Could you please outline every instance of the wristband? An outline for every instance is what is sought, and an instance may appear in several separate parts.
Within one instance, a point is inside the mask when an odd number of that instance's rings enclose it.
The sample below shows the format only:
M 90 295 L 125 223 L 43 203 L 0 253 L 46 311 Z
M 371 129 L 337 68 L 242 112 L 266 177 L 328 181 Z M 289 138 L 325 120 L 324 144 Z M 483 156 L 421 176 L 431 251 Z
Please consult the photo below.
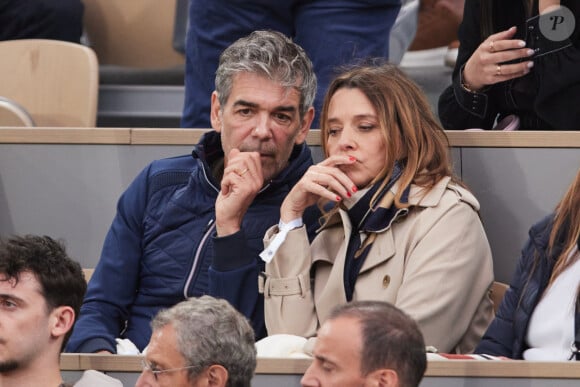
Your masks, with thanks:
M 461 87 L 466 91 L 472 93 L 476 93 L 476 91 L 471 89 L 471 86 L 463 81 L 461 83 Z
M 476 93 L 475 89 L 474 91 L 472 87 L 472 86 L 468 84 L 465 80 L 464 75 L 464 70 L 462 67 L 461 71 L 460 82 L 461 87 L 466 91 L 470 93 Z
M 271 261 L 278 249 L 285 240 L 288 232 L 292 230 L 303 226 L 303 222 L 302 218 L 298 218 L 290 221 L 291 222 L 285 223 L 280 219 L 278 226 L 279 231 L 267 248 L 259 254 L 261 258 L 264 262 L 268 263 Z
M 473 89 L 473 88 L 470 84 L 465 81 L 464 72 L 465 66 L 464 64 L 460 70 L 460 85 L 462 89 L 470 93 L 476 94 L 478 91 Z

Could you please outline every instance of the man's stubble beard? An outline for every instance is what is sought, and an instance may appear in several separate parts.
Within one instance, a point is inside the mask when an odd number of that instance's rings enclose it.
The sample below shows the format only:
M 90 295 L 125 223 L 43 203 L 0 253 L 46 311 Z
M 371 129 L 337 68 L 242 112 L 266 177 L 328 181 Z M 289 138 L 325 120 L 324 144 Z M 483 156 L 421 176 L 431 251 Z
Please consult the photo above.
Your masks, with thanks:
M 3 374 L 11 372 L 17 370 L 19 367 L 19 363 L 15 360 L 7 360 L 9 361 L 4 361 L 0 362 L 0 374 Z

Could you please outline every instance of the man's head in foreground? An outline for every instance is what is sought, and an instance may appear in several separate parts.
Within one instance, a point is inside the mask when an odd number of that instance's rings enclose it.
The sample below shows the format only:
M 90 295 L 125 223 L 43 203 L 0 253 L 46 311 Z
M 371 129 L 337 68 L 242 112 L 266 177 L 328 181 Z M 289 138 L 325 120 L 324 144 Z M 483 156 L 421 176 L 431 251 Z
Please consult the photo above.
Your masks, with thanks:
M 256 367 L 256 350 L 254 344 L 254 332 L 247 319 L 231 306 L 227 301 L 207 296 L 191 298 L 163 311 L 159 312 L 152 322 L 153 333 L 145 355 L 143 372 L 137 382 L 137 387 L 150 386 L 193 387 L 201 386 L 230 387 L 249 387 Z
M 57 386 L 61 380 L 59 362 L 61 352 L 72 331 L 73 325 L 78 315 L 86 289 L 86 282 L 80 265 L 68 257 L 63 245 L 47 236 L 38 236 L 28 235 L 0 241 L 0 385 L 5 386 L 31 385 L 38 383 Z
M 313 352 L 314 360 L 302 379 L 302 386 L 333 387 L 365 386 L 418 387 L 426 368 L 426 357 L 424 340 L 415 321 L 390 303 L 376 301 L 359 301 L 338 306 L 320 328 L 318 332 Z

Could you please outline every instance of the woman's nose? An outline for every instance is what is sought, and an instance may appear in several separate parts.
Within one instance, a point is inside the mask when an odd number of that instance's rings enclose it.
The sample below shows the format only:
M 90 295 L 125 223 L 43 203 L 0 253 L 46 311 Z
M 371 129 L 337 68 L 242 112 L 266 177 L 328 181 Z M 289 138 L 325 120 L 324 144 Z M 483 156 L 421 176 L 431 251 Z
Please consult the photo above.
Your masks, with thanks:
M 345 128 L 341 131 L 339 139 L 338 144 L 341 150 L 351 150 L 355 148 L 356 146 L 356 142 L 352 131 Z

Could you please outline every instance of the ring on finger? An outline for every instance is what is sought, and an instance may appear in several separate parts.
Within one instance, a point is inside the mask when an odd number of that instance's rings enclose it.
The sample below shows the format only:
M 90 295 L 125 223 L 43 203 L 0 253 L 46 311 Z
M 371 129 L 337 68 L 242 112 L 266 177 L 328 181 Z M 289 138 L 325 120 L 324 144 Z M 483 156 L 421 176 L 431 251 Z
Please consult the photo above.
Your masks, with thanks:
M 502 75 L 501 66 L 500 64 L 497 64 L 496 71 L 496 76 L 500 76 Z
M 495 52 L 494 45 L 495 42 L 492 40 L 491 42 L 490 40 L 489 46 L 489 50 L 491 53 Z
M 248 172 L 248 170 L 250 169 L 246 168 L 243 170 L 238 172 L 237 170 L 236 173 L 236 174 L 241 177 L 242 176 L 247 172 Z

